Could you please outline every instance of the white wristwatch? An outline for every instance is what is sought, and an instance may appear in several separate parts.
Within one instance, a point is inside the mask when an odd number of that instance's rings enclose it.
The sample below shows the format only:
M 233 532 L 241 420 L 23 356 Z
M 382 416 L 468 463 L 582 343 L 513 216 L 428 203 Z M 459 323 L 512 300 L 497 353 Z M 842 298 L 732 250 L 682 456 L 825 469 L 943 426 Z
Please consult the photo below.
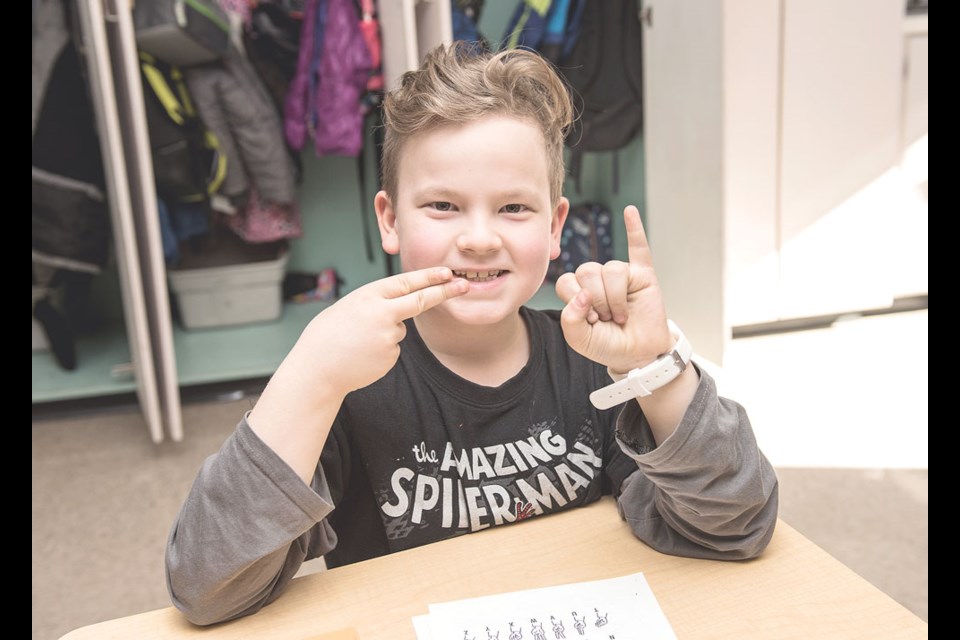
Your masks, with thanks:
M 608 409 L 633 398 L 647 396 L 673 380 L 685 370 L 692 356 L 692 348 L 691 344 L 673 321 L 668 320 L 668 326 L 676 341 L 671 351 L 662 355 L 655 361 L 641 368 L 634 368 L 626 374 L 617 374 L 607 371 L 616 382 L 590 393 L 590 400 L 597 409 Z

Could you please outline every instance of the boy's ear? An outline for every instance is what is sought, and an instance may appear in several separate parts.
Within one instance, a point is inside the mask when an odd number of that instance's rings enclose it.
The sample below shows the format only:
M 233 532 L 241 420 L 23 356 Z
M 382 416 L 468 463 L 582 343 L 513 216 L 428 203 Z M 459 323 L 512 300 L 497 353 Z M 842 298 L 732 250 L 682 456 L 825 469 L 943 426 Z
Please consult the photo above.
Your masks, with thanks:
M 569 200 L 565 197 L 561 197 L 554 211 L 551 226 L 551 249 L 550 256 L 551 260 L 555 259 L 560 255 L 561 251 L 560 243 L 562 230 L 569 211 L 570 205 Z
M 397 255 L 399 252 L 399 241 L 396 226 L 396 215 L 395 210 L 389 197 L 385 191 L 381 190 L 376 194 L 374 203 L 381 239 L 381 244 L 384 251 L 390 255 Z

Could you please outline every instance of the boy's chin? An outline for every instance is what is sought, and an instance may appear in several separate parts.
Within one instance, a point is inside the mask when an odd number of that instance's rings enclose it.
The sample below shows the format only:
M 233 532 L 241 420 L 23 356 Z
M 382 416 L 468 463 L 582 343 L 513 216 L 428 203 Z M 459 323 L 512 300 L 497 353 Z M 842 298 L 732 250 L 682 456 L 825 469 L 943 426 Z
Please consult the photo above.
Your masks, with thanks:
M 497 324 L 508 318 L 517 314 L 520 306 L 501 300 L 473 300 L 458 298 L 446 301 L 436 309 L 457 323 L 474 326 L 480 326 Z

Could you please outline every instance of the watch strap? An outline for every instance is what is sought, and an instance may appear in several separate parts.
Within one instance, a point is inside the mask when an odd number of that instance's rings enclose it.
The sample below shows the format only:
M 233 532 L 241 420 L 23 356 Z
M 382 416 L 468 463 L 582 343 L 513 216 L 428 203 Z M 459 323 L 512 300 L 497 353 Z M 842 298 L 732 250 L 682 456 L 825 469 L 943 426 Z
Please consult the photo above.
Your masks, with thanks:
M 626 374 L 617 374 L 607 371 L 616 382 L 590 393 L 590 400 L 595 407 L 602 410 L 610 408 L 633 398 L 647 396 L 676 378 L 685 370 L 692 356 L 692 346 L 680 329 L 673 321 L 668 320 L 668 326 L 676 341 L 671 351 L 661 355 L 653 362 L 641 368 L 634 368 Z

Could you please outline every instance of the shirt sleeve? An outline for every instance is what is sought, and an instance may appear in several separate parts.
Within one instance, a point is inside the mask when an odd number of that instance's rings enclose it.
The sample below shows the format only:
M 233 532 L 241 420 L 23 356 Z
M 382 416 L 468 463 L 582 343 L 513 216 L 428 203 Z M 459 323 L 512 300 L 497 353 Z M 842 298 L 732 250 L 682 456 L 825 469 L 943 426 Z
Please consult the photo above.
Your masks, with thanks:
M 311 486 L 306 485 L 289 466 L 252 431 L 245 416 L 217 453 L 205 460 L 170 531 L 166 552 L 167 587 L 173 603 L 194 624 L 207 625 L 251 614 L 276 599 L 296 573 L 304 560 L 321 555 L 336 546 L 336 535 L 324 519 L 334 508 L 323 469 L 319 466 Z
M 618 499 L 619 512 L 637 537 L 662 553 L 682 556 L 728 560 L 756 557 L 765 549 L 773 534 L 778 514 L 778 481 L 773 467 L 759 449 L 746 412 L 738 403 L 718 396 L 715 381 L 699 366 L 700 383 L 694 398 L 675 432 L 658 447 L 638 403 L 631 401 L 622 409 L 617 422 L 617 439 L 623 451 L 636 462 L 637 470 L 623 482 Z

